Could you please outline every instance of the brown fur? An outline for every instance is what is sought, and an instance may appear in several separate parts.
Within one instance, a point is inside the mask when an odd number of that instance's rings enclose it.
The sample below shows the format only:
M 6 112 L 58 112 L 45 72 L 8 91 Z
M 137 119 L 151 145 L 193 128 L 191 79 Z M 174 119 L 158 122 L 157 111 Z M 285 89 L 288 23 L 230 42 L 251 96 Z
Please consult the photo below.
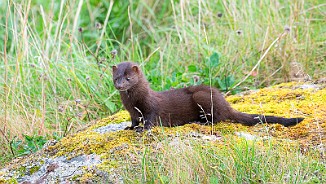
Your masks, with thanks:
M 260 122 L 277 123 L 287 126 L 291 126 L 301 122 L 304 118 L 286 118 L 243 113 L 234 110 L 216 88 L 204 85 L 194 86 L 160 92 L 156 92 L 151 89 L 148 82 L 137 64 L 130 62 L 123 62 L 116 66 L 113 66 L 113 78 L 115 87 L 120 91 L 121 99 L 124 106 L 130 114 L 132 121 L 132 125 L 127 129 L 132 129 L 140 124 L 141 117 L 144 124 L 144 128 L 148 129 L 153 126 L 178 126 L 193 122 L 200 122 L 205 123 L 209 121 L 216 122 L 227 120 L 232 120 L 249 126 L 254 125 Z

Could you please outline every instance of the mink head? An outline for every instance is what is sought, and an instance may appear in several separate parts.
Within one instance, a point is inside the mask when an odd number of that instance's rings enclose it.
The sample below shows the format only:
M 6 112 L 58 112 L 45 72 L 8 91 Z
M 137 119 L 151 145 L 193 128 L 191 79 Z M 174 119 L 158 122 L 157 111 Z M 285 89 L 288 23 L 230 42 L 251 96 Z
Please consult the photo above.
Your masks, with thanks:
M 138 65 L 134 63 L 130 62 L 124 62 L 112 67 L 113 76 L 113 80 L 115 88 L 120 91 L 126 91 L 138 84 L 140 76 L 141 78 L 142 76 L 142 74 L 140 70 Z

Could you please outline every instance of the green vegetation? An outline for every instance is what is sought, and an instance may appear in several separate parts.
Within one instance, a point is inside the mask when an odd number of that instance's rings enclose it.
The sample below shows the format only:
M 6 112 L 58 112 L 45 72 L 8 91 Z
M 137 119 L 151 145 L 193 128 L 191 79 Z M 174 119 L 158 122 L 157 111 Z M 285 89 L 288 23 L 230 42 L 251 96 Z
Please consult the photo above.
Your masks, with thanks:
M 24 143 L 20 140 L 16 140 L 14 139 L 11 144 L 11 146 L 13 150 L 13 152 L 17 152 L 17 156 L 20 156 L 27 155 L 36 151 L 43 147 L 44 144 L 46 143 L 47 139 L 42 136 L 33 136 L 23 135 L 24 137 Z
M 250 3 L 240 0 L 231 2 L 223 0 L 219 1 L 170 1 L 166 0 L 102 1 L 98 0 L 40 1 L 36 0 L 22 1 L 10 1 L 2 0 L 0 4 L 0 89 L 0 144 L 5 146 L 0 151 L 0 163 L 5 163 L 15 156 L 34 151 L 44 144 L 43 142 L 54 134 L 58 137 L 63 137 L 96 120 L 107 116 L 122 108 L 118 95 L 111 82 L 110 66 L 127 59 L 140 62 L 153 88 L 157 90 L 162 90 L 200 83 L 216 86 L 225 91 L 238 92 L 245 88 L 256 88 L 282 82 L 288 80 L 289 63 L 293 61 L 301 63 L 308 74 L 315 79 L 325 76 L 326 67 L 325 56 L 325 5 L 322 0 L 274 1 L 255 1 Z M 241 84 L 237 85 L 245 76 L 249 76 Z
M 272 140 L 260 141 L 250 141 L 228 138 L 224 139 L 224 145 L 213 145 L 217 142 L 210 142 L 191 140 L 184 140 L 177 138 L 172 145 L 170 141 L 162 141 L 161 147 L 147 146 L 143 146 L 143 155 L 139 159 L 141 163 L 136 164 L 126 159 L 127 163 L 123 169 L 124 173 L 124 178 L 126 183 L 209 183 L 213 184 L 222 183 L 310 183 L 321 183 L 325 182 L 326 172 L 326 166 L 319 161 L 318 153 L 309 152 L 308 154 L 302 155 L 299 148 L 295 146 L 284 146 L 276 145 Z

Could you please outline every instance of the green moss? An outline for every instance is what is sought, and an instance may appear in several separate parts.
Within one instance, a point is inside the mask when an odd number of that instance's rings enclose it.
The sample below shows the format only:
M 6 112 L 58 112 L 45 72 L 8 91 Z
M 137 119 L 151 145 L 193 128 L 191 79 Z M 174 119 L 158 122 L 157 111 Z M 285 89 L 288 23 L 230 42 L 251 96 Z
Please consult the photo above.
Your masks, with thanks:
M 64 138 L 57 144 L 48 148 L 49 151 L 54 151 L 56 156 L 67 155 L 72 158 L 78 155 L 83 154 L 88 154 L 95 153 L 99 155 L 104 154 L 111 150 L 124 144 L 132 142 L 136 135 L 136 132 L 132 131 L 113 132 L 109 133 L 101 134 L 93 131 L 94 129 L 113 123 L 118 123 L 130 120 L 129 112 L 125 111 L 120 112 L 107 118 L 102 119 L 88 129 L 84 131 L 78 133 Z
M 89 183 L 91 180 L 92 182 L 95 177 L 96 176 L 92 173 L 86 172 L 88 173 L 85 173 L 78 178 L 79 182 L 82 183 Z
M 121 145 L 126 143 L 130 143 L 134 138 L 135 132 L 130 131 L 126 131 L 122 133 L 121 132 L 117 132 L 102 134 L 96 132 L 90 131 L 84 131 L 86 132 L 81 132 L 73 136 L 62 139 L 58 144 L 51 148 L 57 150 L 57 156 L 70 154 L 73 153 L 74 155 L 95 153 L 101 155 L 99 154 L 105 153 L 110 150 Z
M 18 167 L 17 171 L 18 171 L 20 175 L 24 175 L 26 172 L 26 166 L 22 166 Z
M 78 174 L 76 175 L 74 175 L 71 180 L 74 181 L 76 181 L 82 176 Z
M 92 180 L 93 182 L 96 177 L 96 175 L 93 175 L 95 174 L 89 172 L 86 172 L 83 174 L 74 175 L 71 179 L 73 181 L 80 183 L 93 183 Z
M 119 167 L 119 162 L 115 160 L 107 158 L 102 162 L 103 163 L 97 165 L 97 168 L 108 173 L 110 173 L 110 172 L 112 168 L 116 168 Z
M 26 175 L 24 174 L 29 173 L 31 175 L 38 171 L 40 169 L 40 165 L 35 165 L 29 168 L 27 166 L 23 165 L 24 166 L 20 166 L 15 170 L 18 171 L 19 175 Z
M 33 167 L 29 169 L 29 171 L 31 175 L 38 171 L 39 171 L 40 167 L 39 165 L 37 165 L 33 166 Z
M 7 180 L 1 179 L 0 180 L 0 184 L 18 184 L 18 182 L 15 178 L 11 178 Z

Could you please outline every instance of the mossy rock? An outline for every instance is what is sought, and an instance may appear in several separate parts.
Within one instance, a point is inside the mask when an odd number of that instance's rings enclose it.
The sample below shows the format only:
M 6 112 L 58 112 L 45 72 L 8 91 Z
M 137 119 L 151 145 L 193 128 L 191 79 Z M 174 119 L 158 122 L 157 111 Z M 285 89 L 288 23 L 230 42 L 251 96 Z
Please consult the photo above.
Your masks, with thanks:
M 230 144 L 226 141 L 230 139 L 241 142 L 248 138 L 240 135 L 249 135 L 257 139 L 256 145 L 263 145 L 263 137 L 272 137 L 275 144 L 281 145 L 290 141 L 304 148 L 318 148 L 326 142 L 326 90 L 325 85 L 314 85 L 302 83 L 286 83 L 244 94 L 226 97 L 233 108 L 243 112 L 288 117 L 305 117 L 304 121 L 294 127 L 286 127 L 276 124 L 268 125 L 264 124 L 248 127 L 237 123 L 223 122 L 212 125 L 201 125 L 193 123 L 177 127 L 156 127 L 149 131 L 141 133 L 129 130 L 123 130 L 130 122 L 129 112 L 123 111 L 99 121 L 85 130 L 66 137 L 54 144 L 48 144 L 40 151 L 8 165 L 0 171 L 0 183 L 43 182 L 64 182 L 68 181 L 85 182 L 106 182 L 121 183 L 124 179 L 121 174 L 121 166 L 127 161 L 137 167 L 141 167 L 141 155 L 150 147 L 159 147 L 163 140 L 173 144 L 175 138 L 186 140 L 195 140 L 206 142 L 211 142 L 210 146 L 222 147 Z

